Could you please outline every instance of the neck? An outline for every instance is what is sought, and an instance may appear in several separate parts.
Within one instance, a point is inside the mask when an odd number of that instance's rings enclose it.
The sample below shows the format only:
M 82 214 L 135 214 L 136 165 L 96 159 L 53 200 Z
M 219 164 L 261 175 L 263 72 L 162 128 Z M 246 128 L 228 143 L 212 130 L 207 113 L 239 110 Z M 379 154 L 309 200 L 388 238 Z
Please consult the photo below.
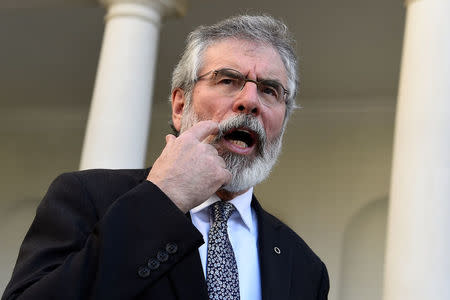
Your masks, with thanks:
M 221 200 L 225 201 L 229 201 L 242 194 L 248 191 L 249 190 L 246 190 L 238 192 L 231 192 L 223 189 L 219 189 L 216 193 L 216 194 Z

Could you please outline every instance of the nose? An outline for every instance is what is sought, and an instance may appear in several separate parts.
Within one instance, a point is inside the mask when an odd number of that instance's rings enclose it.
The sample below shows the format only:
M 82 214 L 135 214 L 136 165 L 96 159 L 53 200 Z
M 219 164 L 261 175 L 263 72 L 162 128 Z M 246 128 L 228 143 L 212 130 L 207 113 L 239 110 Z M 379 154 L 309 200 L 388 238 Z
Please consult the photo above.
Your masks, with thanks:
M 261 104 L 259 98 L 256 84 L 252 82 L 246 82 L 243 88 L 236 97 L 233 106 L 233 111 L 237 113 L 250 114 L 254 116 L 259 116 L 261 109 Z

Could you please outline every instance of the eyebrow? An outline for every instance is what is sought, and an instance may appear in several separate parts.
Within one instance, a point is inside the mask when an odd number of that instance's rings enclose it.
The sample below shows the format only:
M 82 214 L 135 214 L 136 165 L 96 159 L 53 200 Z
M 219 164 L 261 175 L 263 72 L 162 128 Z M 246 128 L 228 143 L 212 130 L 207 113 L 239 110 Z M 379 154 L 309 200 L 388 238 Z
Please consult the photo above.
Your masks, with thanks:
M 277 84 L 281 86 L 282 88 L 286 90 L 285 86 L 277 79 L 267 78 L 256 77 L 256 81 L 258 82 L 262 82 L 263 81 L 269 84 Z M 242 72 L 231 67 L 221 67 L 217 69 L 214 70 L 227 70 L 227 69 L 239 72 L 240 73 L 246 77 L 244 78 L 248 78 L 248 74 L 249 73 L 245 74 Z
M 275 79 L 271 79 L 257 78 L 258 83 L 259 82 L 263 82 L 270 85 L 278 85 L 284 88 L 284 85 L 282 83 Z
M 277 84 L 283 87 L 284 89 L 284 85 L 280 82 L 280 80 L 272 78 L 268 78 L 258 77 L 257 75 L 256 80 L 256 81 L 261 82 L 263 81 L 270 84 Z M 246 78 L 248 78 L 247 76 L 249 75 L 246 75 Z

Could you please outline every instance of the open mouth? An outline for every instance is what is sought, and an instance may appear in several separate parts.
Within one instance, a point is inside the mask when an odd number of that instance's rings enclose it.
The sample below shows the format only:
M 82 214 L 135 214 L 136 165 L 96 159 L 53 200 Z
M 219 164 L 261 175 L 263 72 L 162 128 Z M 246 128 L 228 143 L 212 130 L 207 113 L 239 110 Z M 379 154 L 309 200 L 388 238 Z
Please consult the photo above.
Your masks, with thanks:
M 241 148 L 248 148 L 254 146 L 256 143 L 256 136 L 254 132 L 243 128 L 236 128 L 238 129 L 233 129 L 224 134 L 224 139 L 231 143 L 232 143 Z

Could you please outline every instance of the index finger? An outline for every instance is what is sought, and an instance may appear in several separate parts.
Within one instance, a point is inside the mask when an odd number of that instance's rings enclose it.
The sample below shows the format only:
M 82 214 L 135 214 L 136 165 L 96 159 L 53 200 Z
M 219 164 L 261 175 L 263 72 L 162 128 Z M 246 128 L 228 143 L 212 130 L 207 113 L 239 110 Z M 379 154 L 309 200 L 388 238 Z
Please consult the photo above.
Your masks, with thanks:
M 216 134 L 219 130 L 218 125 L 218 123 L 210 120 L 204 120 L 206 121 L 201 121 L 194 125 L 185 132 L 189 132 L 196 138 L 200 141 L 202 141 L 210 135 L 212 134 Z

